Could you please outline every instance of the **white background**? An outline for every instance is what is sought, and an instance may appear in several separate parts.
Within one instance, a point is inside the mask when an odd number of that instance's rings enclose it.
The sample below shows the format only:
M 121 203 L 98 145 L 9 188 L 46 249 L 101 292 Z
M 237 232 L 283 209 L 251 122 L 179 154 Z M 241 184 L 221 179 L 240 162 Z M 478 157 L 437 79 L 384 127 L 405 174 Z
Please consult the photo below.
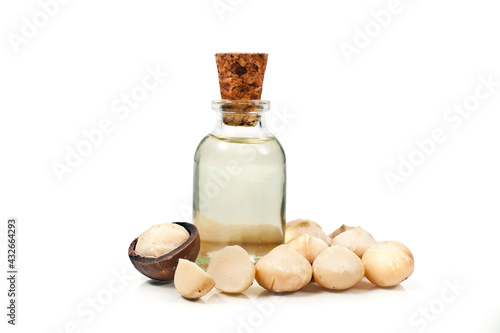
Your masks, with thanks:
M 1 42 L 0 47 L 0 203 L 2 267 L 6 268 L 6 222 L 11 215 L 19 218 L 19 270 L 18 327 L 6 325 L 7 283 L 2 277 L 2 331 L 8 326 L 10 332 L 143 332 L 180 330 L 218 332 L 335 331 L 346 332 L 500 332 L 498 237 L 500 187 L 499 130 L 500 85 L 495 87 L 460 124 L 443 119 L 448 109 L 467 100 L 473 104 L 476 87 L 481 86 L 480 76 L 500 82 L 499 5 L 491 0 L 457 1 L 401 0 L 396 14 L 381 28 L 370 13 L 388 9 L 390 1 L 305 1 L 223 0 L 214 4 L 230 6 L 220 16 L 212 1 L 123 1 L 68 1 L 38 31 L 15 47 L 12 36 L 22 36 L 22 27 L 42 10 L 37 0 L 3 1 L 0 7 Z M 415 253 L 416 272 L 398 288 L 376 289 L 366 281 L 346 292 L 327 292 L 310 285 L 305 290 L 277 298 L 255 285 L 242 295 L 228 296 L 214 291 L 195 303 L 181 298 L 171 284 L 155 286 L 133 269 L 125 252 L 132 239 L 153 224 L 190 219 L 193 154 L 200 139 L 211 130 L 215 119 L 209 103 L 219 97 L 214 52 L 265 52 L 269 54 L 263 97 L 271 101 L 276 134 L 285 148 L 288 161 L 287 219 L 308 218 L 320 223 L 328 234 L 343 223 L 363 226 L 379 240 L 401 240 Z M 105 117 L 113 122 L 113 130 L 60 181 L 53 169 L 53 162 L 65 163 L 67 145 L 74 149 L 85 138 L 81 131 L 95 129 Z M 423 157 L 414 141 L 429 139 L 436 128 L 444 130 L 446 138 L 392 191 L 383 174 L 397 171 L 400 157 Z M 150 67 L 170 74 L 126 117 L 113 111 L 113 103 L 142 83 Z M 357 53 L 346 58 L 340 45 L 354 45 L 359 29 L 372 28 L 367 45 L 358 44 Z M 455 292 L 449 290 L 449 284 L 461 285 Z M 89 304 L 97 298 L 95 310 Z

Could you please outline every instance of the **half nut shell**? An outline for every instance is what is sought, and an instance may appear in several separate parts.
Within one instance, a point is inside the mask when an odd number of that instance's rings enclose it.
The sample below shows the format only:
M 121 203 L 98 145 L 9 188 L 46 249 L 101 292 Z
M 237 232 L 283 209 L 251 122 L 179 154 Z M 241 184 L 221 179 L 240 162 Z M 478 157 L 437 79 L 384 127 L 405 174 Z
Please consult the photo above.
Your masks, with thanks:
M 137 243 L 137 238 L 133 240 L 129 247 L 128 252 L 129 257 L 132 263 L 137 270 L 149 278 L 162 281 L 172 281 L 174 278 L 174 274 L 178 264 L 179 259 L 186 259 L 191 261 L 195 261 L 200 251 L 200 237 L 197 229 L 194 224 L 183 222 L 173 222 L 185 228 L 189 232 L 189 237 L 187 241 L 177 248 L 156 258 L 152 257 L 146 257 L 138 255 L 135 251 L 135 247 Z

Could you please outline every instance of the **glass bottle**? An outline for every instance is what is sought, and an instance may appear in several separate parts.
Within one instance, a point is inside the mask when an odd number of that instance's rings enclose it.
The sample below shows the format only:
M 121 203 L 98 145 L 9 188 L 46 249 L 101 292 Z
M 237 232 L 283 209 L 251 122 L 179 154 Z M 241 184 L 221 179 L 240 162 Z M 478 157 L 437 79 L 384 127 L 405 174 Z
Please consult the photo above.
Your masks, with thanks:
M 216 125 L 212 132 L 201 141 L 196 151 L 194 159 L 194 177 L 193 218 L 201 236 L 201 248 L 197 263 L 203 266 L 207 265 L 213 253 L 229 245 L 239 245 L 244 248 L 255 262 L 275 247 L 282 244 L 285 224 L 286 180 L 286 160 L 282 146 L 266 126 L 265 114 L 270 108 L 270 101 L 258 100 L 245 101 L 217 100 L 212 102 L 212 108 L 216 113 Z

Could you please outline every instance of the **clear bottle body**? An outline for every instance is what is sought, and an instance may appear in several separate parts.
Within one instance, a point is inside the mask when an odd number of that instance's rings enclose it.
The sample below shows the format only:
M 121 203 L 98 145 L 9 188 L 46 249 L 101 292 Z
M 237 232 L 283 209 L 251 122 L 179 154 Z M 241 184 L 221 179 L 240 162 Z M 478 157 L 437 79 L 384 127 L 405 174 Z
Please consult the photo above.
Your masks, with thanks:
M 233 119 L 242 113 L 224 111 L 226 101 L 217 101 L 214 108 L 217 112 L 216 128 L 200 142 L 194 158 L 194 177 L 193 218 L 201 236 L 201 248 L 197 263 L 207 265 L 213 253 L 229 245 L 241 245 L 255 261 L 283 242 L 285 222 L 286 192 L 286 161 L 284 152 L 279 142 L 265 127 L 264 112 L 269 106 L 269 102 L 257 101 L 265 104 L 250 112 L 252 119 L 249 126 L 229 126 L 224 119 Z M 249 112 L 244 113 L 248 116 Z

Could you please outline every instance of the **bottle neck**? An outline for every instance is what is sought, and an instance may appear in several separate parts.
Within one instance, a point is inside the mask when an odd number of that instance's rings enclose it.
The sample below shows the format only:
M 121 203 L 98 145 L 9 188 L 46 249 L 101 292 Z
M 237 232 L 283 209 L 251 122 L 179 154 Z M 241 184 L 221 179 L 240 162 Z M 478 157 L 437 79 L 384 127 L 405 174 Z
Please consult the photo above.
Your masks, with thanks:
M 216 124 L 211 134 L 222 137 L 243 138 L 258 138 L 273 137 L 273 134 L 266 128 L 265 112 L 269 110 L 269 101 L 236 101 L 220 100 L 212 102 L 212 108 L 216 113 Z

